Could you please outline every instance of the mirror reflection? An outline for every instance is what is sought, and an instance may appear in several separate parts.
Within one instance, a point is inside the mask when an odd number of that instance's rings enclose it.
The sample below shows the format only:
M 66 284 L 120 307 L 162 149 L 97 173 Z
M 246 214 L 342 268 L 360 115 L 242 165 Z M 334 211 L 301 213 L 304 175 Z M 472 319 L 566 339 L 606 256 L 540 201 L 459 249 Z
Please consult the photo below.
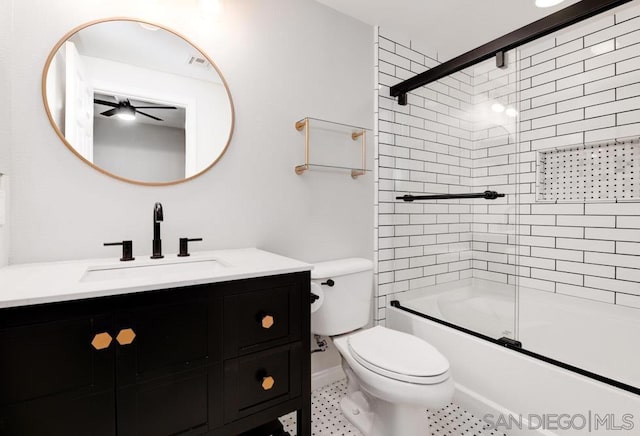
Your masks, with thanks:
M 74 153 L 99 170 L 117 178 L 136 183 L 149 184 L 170 184 L 189 179 L 207 170 L 220 158 L 227 148 L 233 129 L 233 106 L 226 82 L 212 60 L 186 40 L 169 30 L 134 20 L 111 20 L 85 26 L 64 38 L 55 48 L 48 61 L 43 82 L 46 108 L 50 119 L 60 137 Z

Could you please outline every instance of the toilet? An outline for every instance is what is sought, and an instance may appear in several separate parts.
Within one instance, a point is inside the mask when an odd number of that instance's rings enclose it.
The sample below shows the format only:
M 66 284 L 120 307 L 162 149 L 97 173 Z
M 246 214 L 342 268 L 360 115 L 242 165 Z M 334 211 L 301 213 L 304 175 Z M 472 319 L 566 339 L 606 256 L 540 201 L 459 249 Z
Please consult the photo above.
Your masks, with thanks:
M 369 323 L 372 303 L 373 264 L 367 259 L 351 258 L 315 264 L 311 273 L 312 290 L 322 294 L 322 303 L 312 314 L 311 329 L 314 334 L 331 337 L 342 358 L 342 365 L 348 380 L 347 394 L 341 401 L 340 405 L 343 415 L 365 436 L 423 436 L 428 434 L 428 425 L 426 409 L 439 409 L 450 403 L 455 391 L 448 361 L 435 347 L 415 336 L 380 326 L 365 328 Z

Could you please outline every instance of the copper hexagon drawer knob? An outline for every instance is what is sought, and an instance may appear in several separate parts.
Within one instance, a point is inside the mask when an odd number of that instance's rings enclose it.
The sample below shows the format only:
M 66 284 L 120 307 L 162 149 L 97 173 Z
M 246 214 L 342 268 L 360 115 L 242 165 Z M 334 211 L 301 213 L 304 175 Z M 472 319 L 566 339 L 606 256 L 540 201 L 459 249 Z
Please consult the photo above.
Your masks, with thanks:
M 128 345 L 132 343 L 136 336 L 136 335 L 133 329 L 129 328 L 125 329 L 122 329 L 118 334 L 116 338 L 116 339 L 120 345 Z
M 268 329 L 272 327 L 274 324 L 274 317 L 271 315 L 264 315 L 262 318 L 261 322 L 262 326 L 264 329 Z
M 263 377 L 261 385 L 262 385 L 263 390 L 267 391 L 268 390 L 272 389 L 275 383 L 275 381 L 273 377 L 271 376 L 265 376 L 267 377 Z
M 103 332 L 95 335 L 91 343 L 91 344 L 96 350 L 100 350 L 105 349 L 109 347 L 112 341 L 112 337 L 109 333 Z

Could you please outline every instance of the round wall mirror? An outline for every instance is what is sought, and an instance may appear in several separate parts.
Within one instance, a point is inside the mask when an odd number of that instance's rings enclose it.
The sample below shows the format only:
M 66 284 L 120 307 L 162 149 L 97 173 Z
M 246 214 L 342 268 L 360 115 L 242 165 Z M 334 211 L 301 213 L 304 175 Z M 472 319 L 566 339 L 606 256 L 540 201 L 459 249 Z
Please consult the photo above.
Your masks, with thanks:
M 230 142 L 234 125 L 233 103 L 226 81 L 213 61 L 184 37 L 165 27 L 136 20 L 118 18 L 89 23 L 72 30 L 54 47 L 45 65 L 42 84 L 45 109 L 55 131 L 69 149 L 85 162 L 105 174 L 124 181 L 146 185 L 166 185 L 182 182 L 198 176 L 213 166 L 224 154 Z

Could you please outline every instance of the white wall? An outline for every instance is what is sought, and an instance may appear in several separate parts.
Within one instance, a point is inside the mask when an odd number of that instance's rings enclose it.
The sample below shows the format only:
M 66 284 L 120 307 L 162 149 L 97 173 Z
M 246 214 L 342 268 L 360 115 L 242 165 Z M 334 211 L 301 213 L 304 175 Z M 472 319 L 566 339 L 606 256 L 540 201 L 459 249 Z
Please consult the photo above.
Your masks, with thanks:
M 160 2 L 163 7 L 150 12 L 138 11 L 147 2 L 62 0 L 54 2 L 31 0 L 3 1 L 1 17 L 11 7 L 15 8 L 12 54 L 21 60 L 10 64 L 11 112 L 18 114 L 12 126 L 12 212 L 11 263 L 112 256 L 115 260 L 117 253 L 101 246 L 106 241 L 133 239 L 137 257 L 150 253 L 152 235 L 151 214 L 154 201 L 162 201 L 166 210 L 163 231 L 166 252 L 176 252 L 179 236 L 202 237 L 206 240 L 195 249 L 208 249 L 255 246 L 310 262 L 348 256 L 372 257 L 373 211 L 373 178 L 370 174 L 354 181 L 345 173 L 310 172 L 298 177 L 292 169 L 303 160 L 303 144 L 293 122 L 307 115 L 367 126 L 373 126 L 372 28 L 309 0 L 227 1 L 225 14 L 218 23 L 204 21 L 194 2 Z M 102 175 L 77 159 L 57 138 L 43 110 L 40 85 L 41 72 L 48 53 L 61 36 L 76 25 L 98 18 L 123 15 L 136 16 L 165 24 L 188 36 L 214 59 L 227 78 L 236 108 L 237 122 L 233 141 L 226 155 L 211 171 L 188 183 L 159 188 L 130 185 Z
M 11 109 L 10 105 L 11 99 L 9 79 L 9 49 L 11 46 L 11 41 L 10 37 L 11 31 L 11 6 L 3 4 L 0 10 L 0 94 L 2 97 L 2 105 L 0 105 L 0 173 L 5 173 L 9 171 L 9 153 L 10 149 L 9 132 L 9 126 L 11 126 Z
M 9 72 L 9 68 L 11 40 L 11 16 L 12 10 L 11 5 L 3 5 L 0 11 L 0 96 L 2 96 L 2 103 L 0 106 L 0 173 L 8 173 L 10 166 L 10 150 L 9 131 L 11 124 L 11 113 L 10 100 L 11 96 L 10 91 Z
M 119 176 L 135 180 L 141 180 L 149 182 L 163 182 L 183 179 L 185 174 L 185 133 L 184 129 L 151 124 L 140 122 L 131 122 L 117 119 L 117 117 L 107 118 L 94 118 L 94 138 L 93 163 L 99 167 Z
M 0 268 L 5 266 L 8 264 L 9 254 L 10 226 L 8 213 L 9 195 L 9 176 L 4 175 L 0 177 Z
M 11 119 L 12 115 L 10 106 L 11 98 L 9 78 L 9 49 L 11 45 L 10 35 L 12 26 L 11 21 L 12 13 L 12 9 L 11 5 L 3 5 L 0 11 L 0 96 L 2 96 L 2 103 L 0 106 L 0 173 L 10 174 L 10 150 L 11 144 L 10 137 Z M 8 263 L 9 251 L 9 230 L 8 223 L 0 226 L 0 267 L 4 266 Z M 0 176 L 0 190 L 8 191 L 8 176 Z M 4 200 L 8 205 L 8 199 Z M 0 204 L 0 210 L 4 205 Z

